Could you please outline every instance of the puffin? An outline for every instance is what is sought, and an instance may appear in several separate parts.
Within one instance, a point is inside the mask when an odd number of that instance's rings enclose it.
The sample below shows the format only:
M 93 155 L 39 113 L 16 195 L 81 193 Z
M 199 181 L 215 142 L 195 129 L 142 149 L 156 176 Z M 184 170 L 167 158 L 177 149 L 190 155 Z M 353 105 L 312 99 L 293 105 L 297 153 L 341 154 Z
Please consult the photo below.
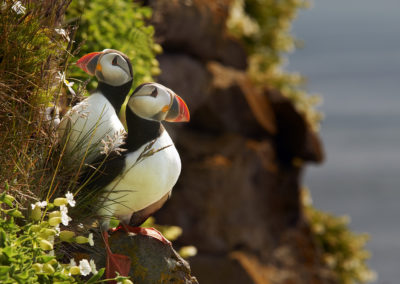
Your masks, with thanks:
M 121 107 L 130 91 L 133 80 L 133 72 L 131 63 L 129 59 L 126 55 L 119 51 L 111 49 L 106 49 L 101 52 L 93 52 L 83 56 L 75 64 L 90 75 L 96 77 L 98 81 L 98 85 L 91 95 L 76 105 L 66 113 L 59 123 L 58 130 L 59 137 L 62 137 L 65 148 L 64 152 L 73 159 L 90 163 L 100 155 L 102 142 L 107 136 L 113 137 L 117 135 L 125 133 L 125 129 L 119 118 L 119 114 Z
M 189 110 L 183 99 L 170 89 L 158 83 L 144 83 L 136 88 L 128 100 L 125 112 L 127 129 L 128 133 L 121 147 L 126 151 L 120 152 L 103 153 L 94 163 L 85 176 L 90 179 L 85 188 L 88 198 L 92 200 L 93 209 L 97 209 L 97 214 L 100 218 L 100 226 L 105 244 L 107 254 L 106 269 L 106 278 L 115 278 L 115 271 L 124 276 L 129 274 L 131 261 L 128 256 L 112 253 L 108 241 L 108 232 L 123 230 L 129 233 L 145 235 L 169 245 L 172 244 L 159 232 L 153 228 L 138 227 L 150 216 L 162 207 L 171 195 L 172 189 L 177 181 L 181 171 L 181 160 L 178 152 L 162 121 L 173 122 L 188 122 L 190 118 Z M 120 226 L 110 229 L 110 221 L 113 217 L 120 221 Z M 92 198 L 93 194 L 99 198 Z
M 101 219 L 101 229 L 106 232 L 109 228 L 110 218 L 116 218 L 125 226 L 137 227 L 143 223 L 148 217 L 161 208 L 170 196 L 173 187 L 177 181 L 181 171 L 181 162 L 179 154 L 171 138 L 161 121 L 174 122 L 188 122 L 190 118 L 189 110 L 183 99 L 170 89 L 158 83 L 144 83 L 136 88 L 128 100 L 125 113 L 128 134 L 125 139 L 125 143 L 121 146 L 125 151 L 121 153 L 100 156 L 94 164 L 101 164 L 96 170 L 98 174 L 88 185 L 93 190 L 101 190 L 100 207 L 97 212 Z M 92 176 L 93 168 L 87 176 Z

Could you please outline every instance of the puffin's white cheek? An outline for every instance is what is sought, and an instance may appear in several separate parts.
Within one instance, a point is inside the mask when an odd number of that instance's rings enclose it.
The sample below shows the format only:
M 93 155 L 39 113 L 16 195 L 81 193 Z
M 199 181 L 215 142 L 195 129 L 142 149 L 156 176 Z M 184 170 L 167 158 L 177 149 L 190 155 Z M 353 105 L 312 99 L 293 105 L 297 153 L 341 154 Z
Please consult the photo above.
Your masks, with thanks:
M 149 100 L 154 100 L 153 98 L 145 97 L 138 97 L 131 102 L 130 106 L 133 112 L 142 117 L 147 119 L 152 117 L 153 116 L 157 113 L 157 111 L 154 106 Z
M 114 70 L 109 70 L 105 68 L 104 67 L 102 71 L 104 79 L 108 84 L 115 86 L 119 86 L 124 84 L 129 81 L 128 75 L 123 71 L 119 68 L 117 67 L 115 68 L 111 68 Z

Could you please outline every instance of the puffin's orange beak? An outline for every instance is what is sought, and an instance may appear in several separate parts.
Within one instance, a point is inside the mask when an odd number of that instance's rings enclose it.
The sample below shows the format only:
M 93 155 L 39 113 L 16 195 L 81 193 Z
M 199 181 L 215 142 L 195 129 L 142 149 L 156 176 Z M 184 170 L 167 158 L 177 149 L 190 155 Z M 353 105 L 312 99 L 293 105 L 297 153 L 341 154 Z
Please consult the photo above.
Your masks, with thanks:
M 100 56 L 101 54 L 102 56 L 103 52 L 92 52 L 80 58 L 76 63 L 77 66 L 90 75 L 94 76 L 95 74 L 97 63 Z
M 182 98 L 175 94 L 173 100 L 173 102 L 171 106 L 165 119 L 166 121 L 171 122 L 186 122 L 190 121 L 190 114 L 188 108 L 186 104 Z

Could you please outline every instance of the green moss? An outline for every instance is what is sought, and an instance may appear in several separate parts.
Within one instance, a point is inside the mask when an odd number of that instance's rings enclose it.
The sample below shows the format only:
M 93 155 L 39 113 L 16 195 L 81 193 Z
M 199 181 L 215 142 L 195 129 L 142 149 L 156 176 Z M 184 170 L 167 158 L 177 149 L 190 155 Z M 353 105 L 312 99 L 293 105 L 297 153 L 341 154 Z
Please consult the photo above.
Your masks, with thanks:
M 69 22 L 77 22 L 79 26 L 75 39 L 81 46 L 80 55 L 95 51 L 100 51 L 104 49 L 116 49 L 122 51 L 131 59 L 134 72 L 134 81 L 133 88 L 143 82 L 152 81 L 152 76 L 158 75 L 160 71 L 157 60 L 155 58 L 156 53 L 160 51 L 160 46 L 154 43 L 153 38 L 154 32 L 154 28 L 145 22 L 151 17 L 152 11 L 149 7 L 143 7 L 139 4 L 133 1 L 125 0 L 109 1 L 105 0 L 80 0 L 78 1 L 73 1 L 67 12 L 67 17 Z M 71 77 L 79 77 L 86 78 L 88 77 L 74 67 Z
M 357 234 L 351 231 L 349 227 L 349 218 L 345 216 L 339 217 L 333 215 L 316 209 L 312 206 L 310 196 L 308 190 L 303 190 L 303 203 L 306 216 L 310 223 L 312 232 L 319 247 L 321 249 L 323 261 L 328 268 L 334 271 L 339 283 L 347 284 L 360 283 L 367 283 L 375 279 L 375 273 L 367 266 L 367 261 L 370 257 L 370 253 L 364 248 L 369 238 L 367 234 Z
M 284 0 L 280 1 L 268 0 L 235 0 L 232 6 L 231 14 L 227 24 L 229 30 L 234 36 L 243 41 L 249 55 L 249 63 L 248 72 L 252 80 L 257 84 L 264 87 L 279 90 L 284 95 L 291 99 L 295 106 L 305 117 L 309 124 L 314 130 L 318 130 L 320 121 L 322 117 L 321 113 L 315 109 L 315 105 L 319 103 L 319 97 L 315 95 L 310 95 L 304 90 L 305 80 L 300 74 L 286 72 L 283 68 L 286 59 L 285 55 L 294 50 L 294 49 L 299 42 L 294 39 L 290 32 L 292 22 L 296 16 L 298 10 L 307 7 L 309 1 L 301 0 Z

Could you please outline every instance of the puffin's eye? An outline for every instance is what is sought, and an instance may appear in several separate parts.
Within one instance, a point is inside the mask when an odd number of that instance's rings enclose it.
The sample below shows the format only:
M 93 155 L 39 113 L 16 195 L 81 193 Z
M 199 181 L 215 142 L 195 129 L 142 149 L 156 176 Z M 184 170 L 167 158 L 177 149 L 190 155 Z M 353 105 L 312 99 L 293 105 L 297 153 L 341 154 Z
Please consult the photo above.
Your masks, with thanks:
M 157 88 L 154 88 L 154 89 L 150 95 L 151 96 L 155 98 L 156 96 L 157 98 L 158 92 Z
M 117 66 L 118 64 L 117 60 L 118 62 L 118 56 L 115 56 L 112 62 L 112 65 Z

